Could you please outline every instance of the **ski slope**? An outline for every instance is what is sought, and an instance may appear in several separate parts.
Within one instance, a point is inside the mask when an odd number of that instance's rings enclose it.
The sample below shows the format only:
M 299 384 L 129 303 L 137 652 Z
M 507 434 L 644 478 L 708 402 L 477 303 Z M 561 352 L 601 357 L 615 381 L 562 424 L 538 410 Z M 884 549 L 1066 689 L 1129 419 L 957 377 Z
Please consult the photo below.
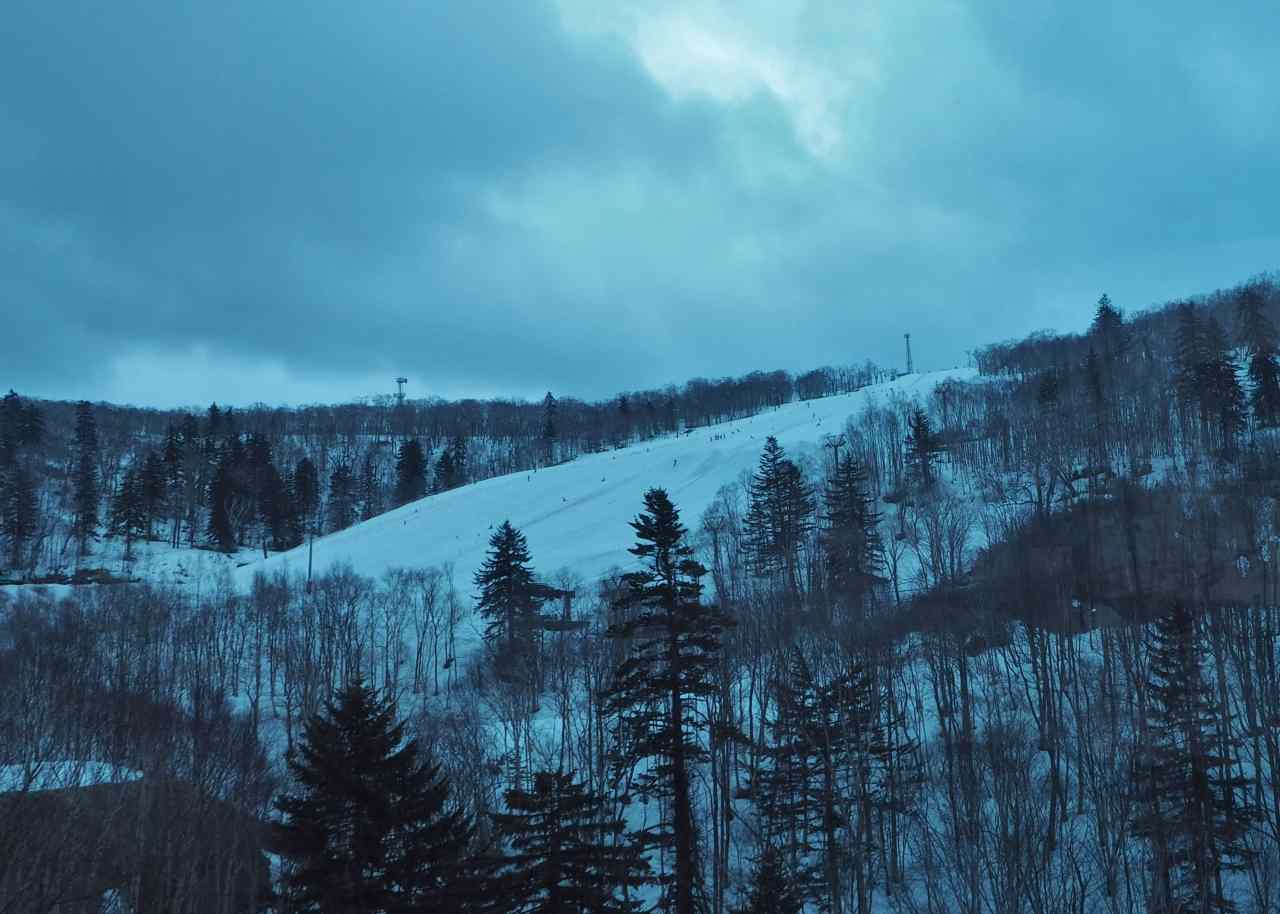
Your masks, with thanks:
M 551 579 L 562 569 L 591 582 L 613 567 L 632 568 L 634 560 L 627 550 L 635 541 L 629 523 L 642 508 L 642 494 L 652 486 L 664 487 L 679 509 L 684 524 L 693 530 L 721 487 L 754 470 L 766 437 L 775 436 L 791 458 L 818 458 L 825 436 L 841 433 L 847 420 L 874 399 L 884 401 L 895 393 L 921 399 L 947 379 L 969 380 L 977 373 L 971 368 L 908 375 L 845 395 L 793 403 L 757 415 L 611 451 L 583 456 L 558 466 L 500 476 L 427 497 L 315 541 L 313 561 L 317 575 L 335 564 L 348 563 L 361 575 L 378 576 L 396 567 L 432 567 L 454 562 L 458 584 L 464 588 L 485 557 L 491 532 L 506 519 L 526 535 L 534 568 L 543 579 Z M 306 574 L 309 546 L 243 564 L 233 572 L 236 585 L 247 589 L 256 573 Z

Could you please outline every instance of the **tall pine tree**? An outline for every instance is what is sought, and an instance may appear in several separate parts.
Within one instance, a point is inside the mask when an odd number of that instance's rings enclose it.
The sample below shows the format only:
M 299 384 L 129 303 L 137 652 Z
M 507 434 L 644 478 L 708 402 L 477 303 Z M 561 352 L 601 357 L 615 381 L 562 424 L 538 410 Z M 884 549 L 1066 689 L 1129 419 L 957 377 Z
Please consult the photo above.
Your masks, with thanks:
M 648 881 L 649 866 L 639 848 L 629 840 L 623 820 L 610 811 L 608 798 L 590 791 L 567 774 L 545 771 L 534 774 L 532 790 L 511 790 L 506 793 L 507 812 L 493 815 L 497 839 L 506 849 L 499 864 L 501 870 L 495 887 L 504 899 L 500 909 L 511 914 L 627 914 L 641 910 L 642 904 L 634 897 L 635 889 Z
M 907 460 L 914 481 L 920 489 L 931 489 L 936 481 L 936 464 L 944 448 L 942 440 L 934 431 L 928 414 L 921 407 L 916 407 L 908 417 Z
M 396 470 L 396 484 L 394 492 L 394 501 L 397 506 L 422 498 L 426 492 L 426 479 L 427 461 L 420 440 L 415 437 L 401 444 L 397 455 Z
M 1263 287 L 1257 282 L 1242 289 L 1237 304 L 1237 339 L 1246 352 L 1249 387 L 1249 406 L 1257 427 L 1273 427 L 1280 423 L 1280 353 L 1277 348 L 1275 327 L 1266 313 L 1266 301 Z
M 75 460 L 72 503 L 73 513 L 72 530 L 78 544 L 78 557 L 86 555 L 88 540 L 96 537 L 99 515 L 98 462 L 98 433 L 93 408 L 87 401 L 81 401 L 76 407 L 75 436 Z
M 693 802 L 693 767 L 708 757 L 702 733 L 708 723 L 698 713 L 699 702 L 718 691 L 711 674 L 720 659 L 722 633 L 731 622 L 718 608 L 702 603 L 702 580 L 707 570 L 695 560 L 677 510 L 664 490 L 655 488 L 644 493 L 644 510 L 631 524 L 638 541 L 629 551 L 647 566 L 624 577 L 625 591 L 614 608 L 619 620 L 607 630 L 610 636 L 625 643 L 628 652 L 617 669 L 605 701 L 606 712 L 615 720 L 615 772 L 620 781 L 630 774 L 631 791 L 640 798 L 658 800 L 665 814 L 644 833 L 647 845 L 670 850 L 674 870 L 660 878 L 668 909 L 676 914 L 695 914 L 701 877 Z
M 499 646 L 507 653 L 519 646 L 523 651 L 532 648 L 540 620 L 540 606 L 556 594 L 554 590 L 537 582 L 529 565 L 530 557 L 525 536 L 505 520 L 489 539 L 490 550 L 474 579 L 477 611 L 487 620 L 485 638 L 490 644 Z
M 407 740 L 393 703 L 359 682 L 345 688 L 308 722 L 296 757 L 288 761 L 296 785 L 276 803 L 285 820 L 277 829 L 280 854 L 293 864 L 284 879 L 291 910 L 321 914 L 366 914 L 372 912 L 456 911 L 464 909 L 464 857 L 472 827 L 464 814 L 449 802 L 449 785 L 439 766 L 421 753 L 416 740 Z
M 1258 812 L 1252 801 L 1251 779 L 1245 776 L 1239 760 L 1240 738 L 1233 736 L 1206 682 L 1202 659 L 1206 653 L 1196 617 L 1187 606 L 1179 606 L 1156 622 L 1149 660 L 1150 688 L 1144 738 L 1138 749 L 1134 775 L 1139 809 L 1134 832 L 1151 843 L 1153 872 L 1151 910 L 1166 914 L 1226 912 L 1236 909 L 1224 891 L 1223 871 L 1243 870 L 1250 854 L 1243 839 Z
M 330 478 L 327 512 L 328 530 L 332 532 L 350 527 L 356 520 L 356 502 L 355 483 L 350 464 L 344 462 L 338 464 L 333 471 Z
M 145 535 L 147 518 L 143 480 L 138 470 L 133 467 L 126 471 L 121 484 L 111 504 L 108 525 L 112 534 L 123 537 L 125 544 L 125 558 L 129 560 L 132 556 L 132 546 L 135 539 Z
M 798 593 L 800 589 L 800 550 L 814 523 L 814 500 L 812 491 L 798 466 L 787 457 L 775 438 L 769 435 L 749 487 L 750 502 L 744 525 L 754 572 L 761 576 L 780 576 L 791 593 Z
M 0 532 L 7 541 L 10 564 L 15 570 L 23 566 L 24 548 L 36 534 L 39 524 L 39 506 L 34 477 L 22 462 L 15 461 L 11 466 L 0 468 Z
M 861 606 L 883 566 L 883 545 L 878 532 L 880 517 L 868 488 L 867 473 L 859 460 L 851 453 L 847 453 L 837 464 L 825 490 L 825 526 L 823 538 L 829 587 L 834 598 L 856 608 Z

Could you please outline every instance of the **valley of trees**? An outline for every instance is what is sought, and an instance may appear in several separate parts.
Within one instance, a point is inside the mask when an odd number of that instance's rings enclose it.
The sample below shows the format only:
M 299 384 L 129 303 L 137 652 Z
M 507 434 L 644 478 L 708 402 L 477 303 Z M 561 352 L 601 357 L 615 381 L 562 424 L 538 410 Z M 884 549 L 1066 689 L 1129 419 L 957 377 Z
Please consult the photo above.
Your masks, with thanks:
M 595 582 L 543 575 L 520 530 L 496 517 L 487 560 L 478 568 L 396 569 L 375 580 L 339 566 L 312 580 L 260 575 L 246 594 L 219 580 L 192 589 L 141 583 L 0 596 L 0 763 L 31 768 L 50 758 L 98 759 L 146 774 L 139 783 L 194 784 L 180 803 L 237 837 L 197 853 L 158 853 L 167 826 L 121 793 L 21 789 L 0 795 L 9 810 L 63 801 L 57 814 L 0 817 L 0 881 L 0 911 L 51 910 L 73 889 L 118 887 L 132 900 L 162 891 L 167 911 L 388 911 L 919 914 L 1170 914 L 1280 910 L 1280 461 L 1280 288 L 1264 276 L 1236 288 L 1127 317 L 1104 295 L 1083 335 L 1042 334 L 976 351 L 977 380 L 939 384 L 924 401 L 874 397 L 822 446 L 793 454 L 769 438 L 750 478 L 727 483 L 702 517 L 683 517 L 671 494 L 654 487 L 634 506 L 632 562 Z M 87 406 L 55 419 L 49 406 L 10 397 L 0 431 L 7 506 L 7 545 L 50 496 L 39 464 L 54 424 L 62 429 L 60 536 L 83 553 L 104 522 L 128 542 L 151 534 L 280 549 L 332 514 L 349 524 L 364 514 L 363 471 L 352 463 L 334 495 L 334 458 L 291 450 L 306 434 L 193 430 L 193 437 L 208 489 L 244 490 L 192 515 L 166 495 L 167 447 L 103 467 L 105 421 Z M 436 487 L 440 463 L 476 468 L 479 440 L 417 426 L 373 433 L 398 442 L 395 485 L 380 484 L 379 499 L 406 501 Z M 523 410 L 527 428 L 505 466 L 565 459 L 589 447 L 578 403 L 553 397 Z M 66 838 L 107 802 L 119 828 L 84 846 Z M 678 415 L 687 424 L 734 416 L 708 396 Z M 95 882 L 50 881 L 61 846 Z M 274 880 L 246 861 L 244 848 L 281 855 Z M 503 436 L 488 428 L 483 460 L 495 460 Z M 747 411 L 772 404 L 765 383 Z M 775 395 L 802 396 L 799 377 Z M 631 427 L 633 437 L 679 427 Z

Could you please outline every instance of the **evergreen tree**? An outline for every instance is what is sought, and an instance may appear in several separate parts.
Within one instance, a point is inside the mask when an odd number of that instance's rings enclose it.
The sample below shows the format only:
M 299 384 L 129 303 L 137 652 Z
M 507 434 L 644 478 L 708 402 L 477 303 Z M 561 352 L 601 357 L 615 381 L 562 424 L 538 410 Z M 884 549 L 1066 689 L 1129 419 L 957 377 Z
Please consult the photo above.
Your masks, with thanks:
M 287 548 L 291 545 L 292 505 L 287 484 L 273 463 L 269 461 L 257 471 L 257 515 L 261 530 L 260 540 L 265 558 L 268 546 L 278 550 Z
M 1246 351 L 1249 386 L 1249 406 L 1258 427 L 1272 427 L 1280 423 L 1280 353 L 1277 349 L 1276 331 L 1265 310 L 1265 299 L 1262 287 L 1255 283 L 1242 290 L 1237 306 L 1238 340 Z
M 1127 354 L 1129 341 L 1122 314 L 1111 302 L 1108 295 L 1104 293 L 1099 299 L 1089 334 L 1097 339 L 1105 362 L 1109 368 L 1124 360 Z
M 146 457 L 139 475 L 140 494 L 144 519 L 143 534 L 148 541 L 153 537 L 155 520 L 164 510 L 167 492 L 166 473 L 165 466 L 159 455 L 153 451 L 149 451 Z
M 649 866 L 640 850 L 628 840 L 624 821 L 609 811 L 607 797 L 589 791 L 566 774 L 543 771 L 534 774 L 532 790 L 511 790 L 506 793 L 507 812 L 493 815 L 498 840 L 508 848 L 500 862 L 501 874 L 496 888 L 504 899 L 501 909 L 512 914 L 618 914 L 640 911 L 643 905 L 630 894 L 648 880 Z
M 450 489 L 466 484 L 469 480 L 468 471 L 468 451 L 466 437 L 457 434 L 450 445 L 451 454 L 452 474 Z
M 296 757 L 288 761 L 296 786 L 276 803 L 285 820 L 277 829 L 282 856 L 295 864 L 284 880 L 294 911 L 351 914 L 460 910 L 464 856 L 471 828 L 462 810 L 450 808 L 448 782 L 436 764 L 421 754 L 416 740 L 405 739 L 404 724 L 396 721 L 395 705 L 360 682 L 345 688 L 308 722 Z
M 668 909 L 676 914 L 694 914 L 701 873 L 693 808 L 692 766 L 708 757 L 701 733 L 707 722 L 698 716 L 698 703 L 718 690 L 710 675 L 720 660 L 722 632 L 732 622 L 716 608 L 700 601 L 706 569 L 695 561 L 677 510 L 664 490 L 654 488 L 644 494 L 645 510 L 632 523 L 638 542 L 629 550 L 648 567 L 624 576 L 625 592 L 614 608 L 620 620 L 609 627 L 608 634 L 628 645 L 627 655 L 619 665 L 605 700 L 605 711 L 615 719 L 615 773 L 620 781 L 628 776 L 633 795 L 658 801 L 664 815 L 643 834 L 647 845 L 670 849 L 675 871 L 660 878 Z
M 328 517 L 328 528 L 330 532 L 345 529 L 353 524 L 356 516 L 355 485 L 351 468 L 348 463 L 340 463 L 335 468 L 330 478 L 328 503 L 327 507 Z
M 0 532 L 7 541 L 11 566 L 17 569 L 23 564 L 23 548 L 37 532 L 39 523 L 39 508 L 35 482 L 31 473 L 22 463 L 15 461 L 12 465 L 0 468 Z
M 361 520 L 368 520 L 382 513 L 382 487 L 378 477 L 377 467 L 372 452 L 366 454 L 362 466 L 359 488 L 359 497 L 361 508 Z
M 1060 396 L 1060 385 L 1057 374 L 1052 371 L 1046 371 L 1041 376 L 1037 388 L 1037 403 L 1042 411 L 1049 411 L 1059 406 Z
M 320 480 L 315 464 L 307 457 L 303 457 L 297 463 L 291 478 L 291 486 L 292 514 L 298 526 L 295 536 L 295 542 L 301 542 L 305 534 L 312 529 L 320 503 Z
M 537 582 L 529 565 L 530 558 L 526 537 L 505 520 L 489 539 L 490 551 L 474 578 L 477 611 L 487 620 L 485 639 L 491 644 L 499 644 L 508 652 L 518 644 L 524 647 L 530 646 L 540 620 L 540 606 L 555 594 L 555 590 Z
M 125 541 L 125 559 L 132 557 L 132 543 L 135 538 L 145 535 L 147 518 L 146 511 L 144 486 L 141 474 L 136 468 L 130 468 L 125 474 L 118 490 L 112 501 L 108 524 L 111 533 L 123 537 Z
M 76 407 L 75 438 L 75 464 L 73 480 L 73 518 L 72 529 L 78 543 L 78 555 L 83 556 L 86 552 L 88 539 L 95 538 L 99 518 L 98 461 L 98 438 L 95 418 L 92 406 L 86 401 L 81 401 Z
M 1238 380 L 1226 337 L 1219 323 L 1211 316 L 1202 316 L 1192 303 L 1180 305 L 1176 339 L 1176 364 L 1175 385 L 1180 402 L 1186 407 L 1195 410 L 1203 443 L 1207 447 L 1216 447 L 1229 456 L 1232 452 L 1245 415 L 1245 397 Z
M 394 504 L 398 506 L 422 498 L 426 493 L 426 458 L 419 438 L 412 438 L 401 445 L 397 455 L 396 470 L 397 478 L 394 494 Z
M 198 511 L 207 485 L 206 481 L 211 469 L 201 443 L 198 417 L 189 413 L 183 416 L 179 432 L 181 444 L 179 455 L 181 471 L 177 473 L 170 472 L 169 478 L 170 490 L 177 495 L 175 502 L 175 514 L 174 545 L 178 545 L 181 538 L 181 522 L 185 519 L 189 546 L 194 546 L 199 524 Z
M 756 861 L 752 883 L 744 904 L 734 910 L 734 914 L 802 914 L 803 899 L 800 893 L 796 891 L 791 874 L 787 872 L 782 854 L 771 844 L 766 844 Z
M 1175 386 L 1179 399 L 1185 404 L 1198 403 L 1202 365 L 1206 360 L 1201 320 L 1194 304 L 1187 302 L 1178 307 L 1178 320 L 1175 335 L 1175 355 L 1176 359 Z
M 232 503 L 236 496 L 237 483 L 235 477 L 236 459 L 230 448 L 221 455 L 209 487 L 208 497 L 209 505 L 208 541 L 227 554 L 234 552 L 237 544 L 236 531 L 232 516 Z
M 545 451 L 545 461 L 549 464 L 554 463 L 555 451 L 555 442 L 559 435 L 556 399 L 549 390 L 543 400 L 543 426 L 542 435 Z
M 1205 679 L 1202 660 L 1207 652 L 1191 609 L 1181 605 L 1156 622 L 1149 662 L 1150 693 L 1145 722 L 1145 734 L 1134 770 L 1139 811 L 1134 832 L 1151 843 L 1154 875 L 1150 910 L 1163 913 L 1233 911 L 1235 907 L 1223 890 L 1223 871 L 1243 870 L 1250 854 L 1243 840 L 1258 811 L 1252 800 L 1252 779 L 1245 776 L 1239 760 L 1240 737 L 1234 736 Z
M 434 473 L 433 486 L 433 491 L 438 493 L 457 487 L 457 474 L 454 461 L 452 448 L 445 447 L 437 460 Z
M 178 429 L 170 424 L 166 433 L 166 441 L 163 453 L 163 463 L 165 487 L 165 500 L 170 510 L 171 529 L 169 539 L 170 545 L 175 548 L 179 545 L 181 537 L 181 521 L 184 511 L 183 503 L 185 498 L 188 478 L 187 469 L 186 440 Z
M 41 412 L 33 403 L 24 401 L 11 389 L 0 401 L 0 468 L 14 464 L 22 447 L 37 444 L 43 437 L 44 424 Z
M 437 493 L 450 490 L 466 483 L 467 447 L 465 438 L 460 435 L 454 437 L 448 445 L 442 449 L 435 466 L 432 491 Z
M 893 743 L 881 709 L 880 686 L 872 670 L 850 659 L 838 673 L 820 678 L 798 647 L 791 651 L 784 677 L 778 683 L 777 716 L 773 726 L 775 741 L 768 754 L 772 765 L 761 774 L 760 792 L 765 816 L 766 836 L 783 855 L 795 891 L 837 914 L 843 909 L 845 871 L 852 869 L 856 888 L 869 906 L 872 852 L 876 834 L 873 821 L 880 799 L 876 776 L 891 756 L 910 747 Z
M 1237 377 L 1236 369 L 1225 334 L 1220 324 L 1211 316 L 1203 323 L 1204 354 L 1205 360 L 1200 366 L 1202 409 L 1208 421 L 1216 426 L 1217 442 L 1223 453 L 1229 456 L 1234 452 L 1236 441 L 1245 417 L 1245 396 Z
M 935 465 L 944 449 L 941 439 L 933 430 L 931 421 L 928 415 L 922 408 L 915 407 L 908 418 L 907 460 L 916 484 L 922 489 L 931 489 L 936 481 L 936 472 Z
M 21 458 L 21 448 L 38 444 L 42 438 L 44 428 L 42 414 L 34 404 L 24 401 L 11 389 L 0 401 L 0 534 L 6 539 L 11 563 L 16 569 L 22 564 L 23 548 L 37 532 L 39 521 L 39 505 L 36 480 L 28 462 Z
M 814 501 L 812 491 L 798 467 L 786 457 L 775 437 L 769 435 L 761 455 L 758 467 L 749 487 L 750 503 L 745 522 L 747 542 L 755 572 L 761 576 L 782 575 L 791 593 L 799 593 L 800 549 L 814 522 Z
M 883 565 L 883 545 L 879 535 L 880 513 L 874 509 L 874 500 L 868 490 L 866 471 L 859 460 L 850 452 L 838 463 L 825 491 L 826 524 L 823 537 L 829 585 L 834 596 L 856 605 L 860 603 Z

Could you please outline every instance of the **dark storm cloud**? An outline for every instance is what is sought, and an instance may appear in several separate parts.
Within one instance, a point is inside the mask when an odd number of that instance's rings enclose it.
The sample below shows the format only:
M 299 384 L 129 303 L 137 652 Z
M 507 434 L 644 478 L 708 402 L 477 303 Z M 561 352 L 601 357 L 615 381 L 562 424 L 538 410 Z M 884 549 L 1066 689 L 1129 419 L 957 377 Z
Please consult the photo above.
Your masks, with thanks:
M 682 71 L 681 55 L 622 28 L 583 34 L 562 27 L 573 13 L 532 3 L 16 4 L 0 34 L 0 300 L 8 331 L 0 342 L 0 382 L 37 395 L 121 396 L 161 403 L 218 396 L 293 400 L 364 393 L 384 375 L 409 373 L 415 394 L 561 391 L 592 395 L 699 375 L 872 358 L 892 362 L 903 330 L 914 330 L 926 365 L 955 365 L 972 346 L 1046 325 L 1075 330 L 1102 289 L 1130 308 L 1274 268 L 1280 181 L 1275 22 L 1264 5 L 1212 14 L 1203 6 L 1113 9 L 1112 5 L 903 3 L 874 6 L 874 29 L 846 17 L 842 4 L 804 8 L 788 46 L 769 44 L 762 64 L 749 40 L 713 48 L 714 73 Z M 744 35 L 752 12 L 693 5 L 710 34 Z

